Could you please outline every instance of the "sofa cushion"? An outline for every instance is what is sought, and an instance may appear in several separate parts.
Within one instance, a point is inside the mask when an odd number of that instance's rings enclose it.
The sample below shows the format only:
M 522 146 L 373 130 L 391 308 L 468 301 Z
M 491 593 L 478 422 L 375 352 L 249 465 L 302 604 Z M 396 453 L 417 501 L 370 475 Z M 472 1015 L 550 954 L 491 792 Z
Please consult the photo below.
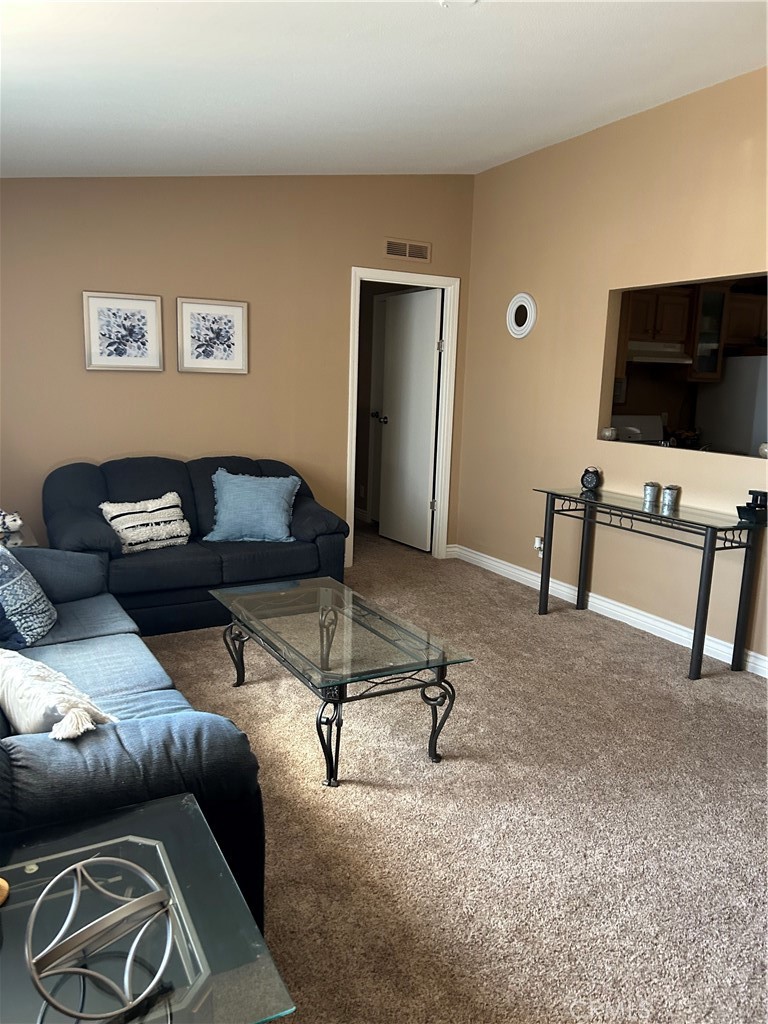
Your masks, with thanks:
M 109 590 L 116 595 L 146 591 L 158 591 L 197 586 L 202 587 L 215 586 L 222 581 L 221 564 L 217 556 L 208 546 L 193 542 L 184 546 L 141 552 L 113 559 L 109 566 Z
M 135 502 L 173 490 L 179 494 L 184 514 L 194 535 L 199 533 L 193 490 L 185 463 L 179 460 L 152 456 L 141 456 L 108 461 L 100 466 L 107 488 L 106 500 L 113 502 Z
M 212 477 L 216 499 L 215 527 L 202 539 L 206 541 L 254 541 L 293 542 L 290 527 L 293 503 L 301 481 L 297 476 L 277 477 L 256 477 L 232 474 L 220 467 Z
M 45 479 L 43 486 L 43 515 L 47 526 L 50 516 L 69 510 L 97 512 L 99 503 L 109 498 L 105 479 L 100 466 L 84 462 L 65 464 L 53 470 Z
M 178 690 L 172 688 L 141 693 L 121 692 L 100 695 L 99 705 L 103 710 L 111 714 L 121 721 L 139 718 L 149 718 L 155 716 L 193 710 L 192 706 Z
M 263 476 L 282 477 L 294 475 L 300 476 L 292 467 L 280 461 L 263 459 L 257 460 L 241 456 L 216 456 L 190 460 L 187 464 L 190 479 L 194 492 L 197 514 L 198 533 L 202 536 L 207 534 L 213 529 L 215 514 L 215 496 L 212 478 L 214 474 L 221 467 L 229 473 L 258 477 Z M 312 497 L 312 491 L 302 478 L 297 494 Z
M 77 689 L 65 675 L 45 664 L 25 657 L 16 651 L 0 651 L 0 703 L 16 734 L 47 733 L 54 739 L 61 740 L 74 739 L 97 726 L 115 720 L 95 705 L 88 695 Z
M 291 544 L 276 542 L 259 541 L 255 542 L 201 542 L 201 545 L 214 550 L 221 563 L 223 584 L 257 581 L 265 581 L 300 576 L 311 575 L 316 572 L 319 566 L 318 550 L 316 544 L 297 541 Z
M 12 650 L 18 650 L 31 644 L 45 635 L 56 622 L 56 610 L 29 571 L 14 556 L 8 549 L 0 545 L 0 647 Z
M 171 679 L 139 637 L 132 634 L 115 635 L 25 650 L 24 656 L 44 663 L 66 675 L 77 687 L 85 691 L 97 702 L 119 693 L 142 693 L 173 688 Z
M 49 632 L 32 646 L 39 647 L 97 637 L 129 633 L 138 633 L 138 627 L 112 595 L 106 593 L 80 600 L 67 602 L 56 606 L 58 618 L 56 623 Z

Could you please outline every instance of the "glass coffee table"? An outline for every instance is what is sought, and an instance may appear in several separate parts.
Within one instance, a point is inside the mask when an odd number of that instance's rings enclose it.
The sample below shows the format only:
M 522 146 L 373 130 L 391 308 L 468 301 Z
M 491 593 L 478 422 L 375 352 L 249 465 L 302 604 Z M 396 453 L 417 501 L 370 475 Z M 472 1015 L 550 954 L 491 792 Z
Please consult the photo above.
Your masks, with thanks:
M 80 1020 L 172 1024 L 259 1024 L 292 1014 L 295 1008 L 262 937 L 193 795 L 188 794 L 160 799 L 81 822 L 0 836 L 0 875 L 11 885 L 8 899 L 0 909 L 0 1021 L 4 1024 L 39 1021 L 45 1024 Z M 70 870 L 85 861 L 88 878 Z M 34 970 L 48 996 L 44 997 L 31 978 Z M 142 994 L 155 976 L 158 980 L 143 999 Z M 151 905 L 143 913 L 135 909 L 143 903 Z M 28 930 L 30 963 L 25 954 Z M 133 998 L 138 1004 L 121 1011 Z M 36 900 L 40 905 L 30 926 Z
M 441 760 L 436 743 L 454 705 L 455 688 L 447 678 L 448 665 L 470 662 L 473 658 L 453 650 L 428 632 L 388 613 L 333 579 L 324 577 L 211 590 L 211 594 L 229 610 L 233 621 L 224 629 L 224 641 L 236 670 L 235 687 L 242 684 L 245 677 L 243 647 L 253 639 L 321 700 L 315 722 L 326 765 L 325 785 L 337 787 L 341 729 L 344 704 L 416 689 L 432 714 L 427 754 L 434 763 Z

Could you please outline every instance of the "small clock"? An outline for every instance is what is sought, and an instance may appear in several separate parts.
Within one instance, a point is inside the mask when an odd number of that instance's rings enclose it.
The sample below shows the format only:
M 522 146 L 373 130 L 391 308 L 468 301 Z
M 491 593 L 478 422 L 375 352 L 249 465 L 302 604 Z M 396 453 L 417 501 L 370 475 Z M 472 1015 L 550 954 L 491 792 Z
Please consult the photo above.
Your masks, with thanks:
M 584 490 L 594 491 L 600 487 L 602 482 L 601 473 L 597 467 L 589 466 L 583 472 L 581 478 L 581 485 Z

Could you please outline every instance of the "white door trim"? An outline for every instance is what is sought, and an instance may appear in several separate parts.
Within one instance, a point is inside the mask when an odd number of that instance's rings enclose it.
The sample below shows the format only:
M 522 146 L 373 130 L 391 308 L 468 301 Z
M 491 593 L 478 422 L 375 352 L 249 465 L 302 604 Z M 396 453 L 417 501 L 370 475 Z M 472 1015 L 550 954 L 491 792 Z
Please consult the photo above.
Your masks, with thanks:
M 352 566 L 354 541 L 355 475 L 355 451 L 356 445 L 360 290 L 363 280 L 429 288 L 439 288 L 444 290 L 443 324 L 443 337 L 444 345 L 440 376 L 436 452 L 435 494 L 436 504 L 433 533 L 432 556 L 438 558 L 446 558 L 455 385 L 458 339 L 458 312 L 460 279 L 384 269 L 353 267 L 351 284 L 350 349 L 349 363 L 346 519 L 350 527 L 350 534 L 346 541 L 345 566 Z

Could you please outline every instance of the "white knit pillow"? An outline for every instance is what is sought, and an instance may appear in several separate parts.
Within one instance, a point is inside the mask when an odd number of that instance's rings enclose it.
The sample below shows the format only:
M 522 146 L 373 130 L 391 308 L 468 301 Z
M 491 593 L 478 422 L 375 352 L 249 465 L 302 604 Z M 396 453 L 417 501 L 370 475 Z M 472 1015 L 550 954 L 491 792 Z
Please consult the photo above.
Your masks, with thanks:
M 190 525 L 184 517 L 178 492 L 168 492 L 158 498 L 135 502 L 104 502 L 99 506 L 106 520 L 118 535 L 122 543 L 123 554 L 187 544 L 191 531 Z
M 48 732 L 53 739 L 74 739 L 86 731 L 92 730 L 99 724 L 117 721 L 114 717 L 103 712 L 94 705 L 88 696 L 77 690 L 66 676 L 43 663 L 28 658 L 14 651 L 0 650 L 0 706 L 15 732 L 19 734 Z

